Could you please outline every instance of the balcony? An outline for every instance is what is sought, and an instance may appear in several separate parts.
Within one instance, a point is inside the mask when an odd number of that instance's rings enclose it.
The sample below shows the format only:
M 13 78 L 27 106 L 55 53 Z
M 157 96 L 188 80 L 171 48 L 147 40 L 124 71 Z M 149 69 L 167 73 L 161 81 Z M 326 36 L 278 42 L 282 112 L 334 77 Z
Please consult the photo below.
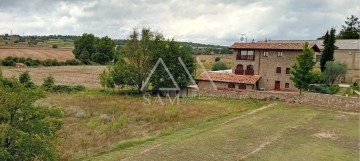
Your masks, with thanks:
M 254 70 L 245 70 L 245 75 L 254 75 Z
M 237 55 L 236 58 L 236 60 L 254 60 L 255 59 L 255 55 Z
M 242 75 L 244 74 L 244 70 L 239 69 L 235 69 L 235 74 Z
M 240 75 L 245 75 L 243 74 L 248 75 L 254 75 L 254 70 L 245 70 L 235 69 L 235 74 Z

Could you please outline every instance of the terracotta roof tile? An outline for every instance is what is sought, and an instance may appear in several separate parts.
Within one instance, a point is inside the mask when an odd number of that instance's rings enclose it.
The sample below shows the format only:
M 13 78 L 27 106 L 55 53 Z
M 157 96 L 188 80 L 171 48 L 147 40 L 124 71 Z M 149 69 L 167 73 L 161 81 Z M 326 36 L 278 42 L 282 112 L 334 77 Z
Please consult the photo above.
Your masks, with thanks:
M 211 79 L 215 82 L 222 82 L 233 83 L 250 84 L 254 84 L 259 80 L 261 76 L 259 75 L 238 75 L 231 73 L 226 73 L 212 72 L 208 72 L 209 75 Z M 206 73 L 202 73 L 201 75 L 196 78 L 196 80 L 205 81 L 209 81 L 208 77 L 207 77 Z
M 228 48 L 233 49 L 265 49 L 282 50 L 297 50 L 302 51 L 303 49 L 304 43 L 279 43 L 259 42 L 257 43 L 235 43 Z M 314 51 L 319 52 L 321 52 L 320 51 L 317 45 L 312 43 L 313 44 L 309 44 L 309 48 L 310 46 Z

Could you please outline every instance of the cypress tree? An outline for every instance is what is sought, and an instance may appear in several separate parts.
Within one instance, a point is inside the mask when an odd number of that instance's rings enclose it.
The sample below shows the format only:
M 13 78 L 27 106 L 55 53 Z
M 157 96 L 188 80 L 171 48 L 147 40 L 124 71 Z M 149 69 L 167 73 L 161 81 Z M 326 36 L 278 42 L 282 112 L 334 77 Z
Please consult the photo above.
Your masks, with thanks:
M 324 48 L 320 62 L 320 68 L 322 72 L 326 69 L 326 62 L 329 61 L 334 61 L 334 50 L 336 49 L 335 42 L 336 42 L 335 35 L 336 30 L 333 27 L 330 31 L 327 31 L 324 37 L 323 44 Z

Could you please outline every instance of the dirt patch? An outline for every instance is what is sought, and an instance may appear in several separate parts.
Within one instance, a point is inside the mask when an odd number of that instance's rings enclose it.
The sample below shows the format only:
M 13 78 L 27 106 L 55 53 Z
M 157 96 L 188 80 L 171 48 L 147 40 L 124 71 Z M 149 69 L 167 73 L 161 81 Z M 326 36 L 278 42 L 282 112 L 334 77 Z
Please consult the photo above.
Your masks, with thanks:
M 343 114 L 339 114 L 335 116 L 335 119 L 338 120 L 342 120 L 346 121 L 349 120 L 349 116 Z
M 338 136 L 333 132 L 327 131 L 323 131 L 318 133 L 317 133 L 312 136 L 314 136 L 320 139 L 324 139 L 322 138 L 327 139 L 334 140 L 338 139 Z

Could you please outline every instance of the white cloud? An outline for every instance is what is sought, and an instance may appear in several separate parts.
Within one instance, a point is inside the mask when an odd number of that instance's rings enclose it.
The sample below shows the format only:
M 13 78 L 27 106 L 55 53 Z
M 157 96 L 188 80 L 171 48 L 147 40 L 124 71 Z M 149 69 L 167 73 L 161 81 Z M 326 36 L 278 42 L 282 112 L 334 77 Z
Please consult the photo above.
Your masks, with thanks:
M 134 27 L 150 27 L 161 32 L 168 38 L 175 38 L 176 40 L 227 45 L 239 40 L 240 34 L 245 33 L 249 39 L 262 40 L 266 38 L 277 39 L 314 39 L 322 35 L 331 27 L 335 27 L 339 30 L 348 15 L 358 13 L 360 8 L 357 1 L 349 1 L 329 0 L 319 1 L 307 0 L 303 1 L 291 0 L 266 1 L 252 0 L 233 1 L 229 0 L 216 0 L 202 1 L 180 0 L 165 1 L 157 0 L 146 1 L 138 0 L 116 0 L 108 1 L 104 0 L 92 1 L 85 0 L 69 1 L 57 1 L 35 0 L 31 3 L 24 3 L 18 0 L 5 0 L 0 3 L 0 34 L 12 32 L 19 34 L 72 34 L 93 33 L 98 36 L 109 36 L 113 38 L 126 38 Z

